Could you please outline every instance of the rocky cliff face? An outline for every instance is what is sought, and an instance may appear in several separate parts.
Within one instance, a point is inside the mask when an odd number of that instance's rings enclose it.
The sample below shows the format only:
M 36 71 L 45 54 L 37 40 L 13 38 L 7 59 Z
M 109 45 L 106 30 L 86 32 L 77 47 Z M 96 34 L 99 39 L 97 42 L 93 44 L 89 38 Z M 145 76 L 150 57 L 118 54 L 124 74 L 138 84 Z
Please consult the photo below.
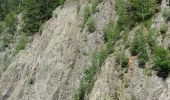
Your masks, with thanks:
M 167 78 L 165 81 L 161 78 L 157 76 L 155 71 L 151 70 L 150 67 L 152 65 L 152 61 L 149 60 L 146 65 L 146 69 L 139 68 L 138 64 L 137 60 L 138 61 L 137 57 L 131 56 L 129 52 L 129 50 L 123 50 L 124 46 L 122 42 L 121 38 L 117 43 L 114 48 L 116 48 L 115 52 L 108 57 L 105 62 L 101 68 L 100 73 L 98 73 L 96 82 L 89 97 L 89 100 L 170 100 L 170 95 L 169 97 L 170 91 L 170 78 Z M 125 52 L 126 56 L 130 59 L 130 64 L 129 64 L 127 69 L 122 68 L 122 67 L 117 65 L 116 62 L 116 57 L 118 52 L 122 51 Z M 132 37 L 136 28 L 134 30 L 129 33 L 129 37 Z M 130 42 L 130 38 L 129 38 L 129 42 Z
M 12 61 L 5 73 L 2 74 L 0 81 L 0 89 L 1 99 L 4 100 L 8 99 L 9 100 L 71 100 L 75 94 L 81 80 L 83 71 L 90 63 L 91 56 L 93 52 L 94 52 L 102 46 L 103 42 L 103 28 L 108 24 L 110 19 L 115 19 L 115 13 L 112 6 L 109 1 L 105 1 L 98 5 L 98 12 L 93 15 L 94 19 L 95 19 L 96 31 L 92 33 L 88 32 L 86 27 L 81 31 L 81 26 L 83 15 L 83 10 L 84 6 L 88 4 L 88 1 L 81 1 L 79 5 L 81 5 L 78 10 L 78 3 L 75 1 L 71 1 L 67 0 L 65 5 L 56 9 L 53 13 L 53 17 L 43 25 L 42 32 L 41 34 L 37 33 L 33 38 L 33 42 L 27 45 L 26 49 L 18 53 Z
M 74 97 L 77 90 L 83 77 L 83 73 L 86 68 L 91 64 L 91 57 L 93 53 L 99 50 L 103 47 L 104 43 L 103 36 L 103 30 L 110 21 L 116 21 L 117 17 L 114 8 L 114 0 L 105 0 L 97 5 L 97 12 L 92 15 L 93 19 L 94 18 L 96 29 L 93 33 L 88 32 L 86 24 L 82 31 L 83 15 L 84 7 L 88 4 L 88 0 L 81 0 L 78 4 L 76 0 L 67 0 L 64 5 L 57 8 L 53 12 L 53 17 L 42 26 L 42 33 L 38 33 L 33 37 L 33 41 L 30 43 L 28 43 L 26 48 L 18 53 L 12 60 L 6 71 L 0 76 L 0 100 L 74 100 Z M 116 65 L 116 61 L 115 57 L 117 53 L 121 51 L 124 46 L 123 44 L 123 40 L 120 39 L 116 44 L 114 48 L 115 52 L 109 56 L 103 64 L 100 71 L 96 75 L 97 79 L 94 84 L 92 91 L 86 98 L 90 100 L 170 100 L 170 80 L 168 77 L 165 81 L 158 77 L 155 72 L 149 69 L 152 62 L 148 61 L 147 66 L 148 69 L 143 69 L 138 67 L 137 60 L 135 57 L 130 56 L 129 49 L 125 50 L 126 56 L 132 59 L 132 63 L 130 64 L 128 68 L 124 69 Z M 161 41 L 159 45 L 164 45 L 166 49 L 170 43 L 167 31 L 167 37 L 163 39 L 158 37 L 158 41 Z M 130 42 L 137 27 L 131 31 L 128 38 Z M 158 14 L 153 20 L 157 21 L 162 14 Z M 153 27 L 159 27 L 159 23 L 153 23 Z
M 138 64 L 137 60 L 138 61 L 137 57 L 133 56 L 130 55 L 129 49 L 124 49 L 124 44 L 122 39 L 120 39 L 116 44 L 114 48 L 115 52 L 108 57 L 104 63 L 101 68 L 100 73 L 98 73 L 96 82 L 95 83 L 91 93 L 89 97 L 89 100 L 170 100 L 170 80 L 169 76 L 166 80 L 161 79 L 163 78 L 158 77 L 156 72 L 150 69 L 153 63 L 151 60 L 153 58 L 149 58 L 149 60 L 146 64 L 146 68 L 145 69 L 139 68 Z M 169 35 L 170 37 L 169 30 L 169 22 L 165 22 L 164 18 L 162 16 L 162 12 L 156 14 L 152 20 L 152 24 L 151 27 L 157 29 L 155 30 L 160 30 L 161 25 L 166 24 L 168 25 L 168 29 L 166 33 L 164 39 L 162 34 L 157 34 L 156 39 L 158 45 L 162 46 L 167 49 L 170 44 L 170 40 Z M 121 66 L 117 65 L 116 61 L 116 57 L 118 52 L 124 52 L 127 57 L 129 58 L 129 62 L 130 62 L 127 69 L 122 68 Z M 139 27 L 137 27 L 133 29 L 133 30 L 129 32 L 128 41 L 131 42 L 135 32 Z M 166 6 L 166 2 L 163 0 L 161 7 L 161 12 Z

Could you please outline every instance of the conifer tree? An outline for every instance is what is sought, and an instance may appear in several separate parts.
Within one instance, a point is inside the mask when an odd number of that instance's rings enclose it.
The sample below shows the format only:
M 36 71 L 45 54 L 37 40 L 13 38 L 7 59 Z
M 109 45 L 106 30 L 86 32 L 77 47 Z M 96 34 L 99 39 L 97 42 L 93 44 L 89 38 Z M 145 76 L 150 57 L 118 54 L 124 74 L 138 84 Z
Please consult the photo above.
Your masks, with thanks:
M 136 21 L 146 20 L 147 19 L 151 17 L 155 12 L 156 5 L 156 1 L 154 0 L 129 0 L 130 10 L 129 9 L 130 13 L 134 13 L 130 15 L 133 15 L 130 17 Z

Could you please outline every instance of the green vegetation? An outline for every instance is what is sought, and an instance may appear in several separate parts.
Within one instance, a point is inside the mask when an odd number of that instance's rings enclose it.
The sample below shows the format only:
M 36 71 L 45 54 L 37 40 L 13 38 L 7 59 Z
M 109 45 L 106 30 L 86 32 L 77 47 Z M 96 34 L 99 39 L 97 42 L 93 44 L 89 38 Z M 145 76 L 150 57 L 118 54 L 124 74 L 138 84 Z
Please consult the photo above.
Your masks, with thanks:
M 30 77 L 29 82 L 29 84 L 34 84 L 35 80 L 34 81 L 33 77 Z
M 146 47 L 145 47 L 141 50 L 140 51 L 138 58 L 139 61 L 138 62 L 139 67 L 140 67 L 144 68 L 146 63 L 148 60 L 148 54 L 146 50 Z
M 84 100 L 84 96 L 85 92 L 84 89 L 85 91 L 84 87 L 83 82 L 81 82 L 78 90 L 78 94 L 75 95 L 75 100 Z
M 86 23 L 87 22 L 89 17 L 90 17 L 91 13 L 91 11 L 89 5 L 85 6 L 83 15 L 84 17 L 84 23 Z
M 170 9 L 169 8 L 165 8 L 163 12 L 163 16 L 168 22 L 170 19 Z
M 6 54 L 3 60 L 3 64 L 5 65 L 2 66 L 2 70 L 5 71 L 6 71 L 7 68 L 11 61 L 11 60 Z
M 4 48 L 8 47 L 9 43 L 14 42 L 14 34 L 16 32 L 17 22 L 17 18 L 18 14 L 23 13 L 24 17 L 22 19 L 24 22 L 24 26 L 22 26 L 22 31 L 24 34 L 25 35 L 20 37 L 24 37 L 24 39 L 39 31 L 41 25 L 50 18 L 52 14 L 51 14 L 54 9 L 58 6 L 64 4 L 64 2 L 65 0 L 29 0 L 0 0 L 0 36 L 0 49 L 3 50 L 4 50 Z M 19 42 L 20 41 L 24 43 L 22 43 L 18 42 L 15 51 L 18 52 L 24 48 L 26 44 L 26 40 L 24 40 L 20 38 Z M 2 33 L 7 35 L 1 35 Z M 8 36 L 10 37 L 5 37 Z
M 157 46 L 155 46 L 153 53 L 153 59 L 155 66 L 154 64 L 154 68 L 157 72 L 158 70 L 158 76 L 163 77 L 165 79 L 166 79 L 170 71 L 170 62 L 169 58 L 170 60 L 170 56 L 168 52 L 168 51 L 161 47 Z
M 15 8 L 15 11 L 19 11 L 17 10 L 21 7 L 18 5 L 22 5 L 23 3 L 22 2 L 24 1 L 20 0 L 1 0 L 0 3 L 0 13 L 1 11 L 0 16 L 0 21 L 2 21 L 5 17 L 5 16 L 11 12 L 12 11 L 13 12 Z
M 157 74 L 160 78 L 161 77 L 165 79 L 167 78 L 169 73 L 170 73 L 170 56 L 168 50 L 167 50 L 160 46 L 157 46 L 156 41 L 156 34 L 155 34 L 156 32 L 154 30 L 150 29 L 148 33 L 148 35 L 147 39 L 148 45 L 149 45 L 153 55 L 153 60 L 154 66 L 153 68 L 156 72 L 157 70 Z
M 19 52 L 19 51 L 24 49 L 26 45 L 27 41 L 27 36 L 24 34 L 22 34 L 21 37 L 20 37 L 15 49 L 15 54 Z
M 94 19 L 91 17 L 90 16 L 87 22 L 88 31 L 92 33 L 93 32 L 95 31 L 95 26 Z
M 156 41 L 155 40 L 156 36 L 155 32 L 156 33 L 153 29 L 149 29 L 147 37 L 147 42 L 152 52 L 154 49 L 155 44 L 156 46 Z
M 91 10 L 89 5 L 88 5 L 84 7 L 83 18 L 83 23 L 79 26 L 81 26 L 81 32 L 84 28 L 86 23 L 90 17 L 91 16 L 92 18 L 91 14 Z
M 75 97 L 76 100 L 83 100 L 84 96 L 84 95 L 88 95 L 90 93 L 95 81 L 95 79 L 94 77 L 100 68 L 102 64 L 108 56 L 112 53 L 113 53 L 113 48 L 115 43 L 120 37 L 119 35 L 122 30 L 130 29 L 138 23 L 138 22 L 150 19 L 151 18 L 153 14 L 157 12 L 158 8 L 156 1 L 152 0 L 146 0 L 142 1 L 134 0 L 127 1 L 123 0 L 116 0 L 116 10 L 118 15 L 118 19 L 117 24 L 109 24 L 109 25 L 104 31 L 104 38 L 106 46 L 102 50 L 97 53 L 95 53 L 92 59 L 92 65 L 88 67 L 85 71 L 84 76 L 84 80 L 82 80 L 82 83 L 79 88 L 78 92 Z M 132 43 L 131 52 L 133 55 L 137 55 L 138 53 L 139 59 L 139 66 L 143 67 L 148 59 L 148 55 L 146 49 L 146 41 L 145 37 L 143 33 L 143 29 L 138 31 L 134 39 L 134 42 Z M 95 1 L 92 4 L 91 8 L 88 6 L 85 7 L 84 12 L 84 23 L 86 23 L 91 15 L 92 14 L 94 13 L 97 5 Z M 126 67 L 128 63 L 128 59 L 124 56 L 120 57 L 119 61 L 122 67 Z M 92 22 L 87 26 L 91 26 L 88 28 L 89 30 L 92 25 Z M 127 40 L 127 35 L 125 30 L 126 37 L 124 37 L 124 40 Z M 148 26 L 150 25 L 149 20 L 147 24 L 146 22 L 146 26 Z M 93 31 L 93 26 L 92 29 Z
M 6 15 L 4 19 L 4 21 L 7 28 L 8 26 L 7 31 L 8 29 L 8 33 L 13 34 L 15 33 L 16 29 L 16 23 L 17 25 L 16 17 L 16 13 L 11 11 L 11 12 Z
M 168 28 L 167 24 L 162 24 L 160 28 L 160 32 L 161 34 L 165 34 L 167 32 Z
M 150 28 L 152 24 L 152 18 L 148 19 L 144 21 L 144 25 L 147 29 L 151 29 Z
M 127 7 L 128 3 L 124 0 L 116 0 L 116 7 L 115 8 L 117 12 L 119 18 L 118 19 L 120 20 L 117 21 L 118 25 L 120 25 L 119 29 L 120 28 L 122 30 L 128 27 L 129 26 L 131 26 L 128 24 L 132 24 L 131 23 L 129 19 L 129 13 L 127 10 L 128 5 Z
M 87 68 L 84 73 L 84 77 L 85 81 L 84 79 L 85 83 L 84 82 L 85 86 L 85 91 L 84 89 L 85 92 L 83 93 L 87 93 L 87 94 L 91 92 L 92 89 L 94 84 L 94 79 L 95 81 L 94 77 L 98 71 L 98 69 L 99 71 L 103 63 L 108 56 L 110 54 L 108 50 L 109 48 L 108 47 L 110 46 L 107 46 L 107 47 L 103 49 L 97 53 L 93 55 L 92 61 L 92 65 Z
M 122 68 L 126 68 L 128 65 L 128 59 L 123 52 L 122 54 L 120 54 L 116 55 L 116 61 L 119 66 L 120 64 Z
M 133 43 L 131 45 L 130 50 L 132 55 L 134 56 L 138 55 L 139 60 L 138 63 L 140 67 L 144 67 L 145 64 L 148 59 L 148 56 L 146 48 L 147 44 L 146 46 L 146 40 L 144 35 L 144 31 L 143 30 L 145 29 L 139 29 L 135 34 L 134 38 L 133 39 Z
M 129 0 L 129 6 L 128 10 L 130 14 L 130 20 L 135 20 L 133 21 L 138 22 L 143 21 L 152 17 L 155 12 L 155 11 L 158 7 L 158 6 L 155 0 L 141 0 L 143 1 L 135 0 Z
M 7 14 L 5 15 L 7 16 L 5 16 L 3 21 L 0 22 L 0 40 L 2 44 L 1 43 L 0 50 L 2 51 L 7 47 L 8 47 L 9 44 L 13 42 L 14 38 L 14 34 L 16 30 L 16 23 L 17 25 L 16 18 L 16 13 L 15 12 L 11 12 Z
M 13 35 L 8 33 L 4 34 L 2 34 L 0 39 L 1 43 L 2 41 L 1 48 L 0 48 L 2 52 L 4 49 L 4 48 L 8 47 L 9 44 L 13 42 Z
M 138 54 L 139 54 L 140 50 L 144 48 L 142 47 L 145 47 L 145 45 L 143 41 L 144 39 L 143 33 L 143 29 L 139 29 L 135 34 L 133 40 L 133 42 L 130 49 L 132 55 L 135 56 Z
M 113 44 L 116 42 L 117 39 L 118 41 L 119 37 L 120 28 L 118 24 L 115 25 L 115 24 L 111 22 L 111 24 L 110 22 L 106 29 L 104 29 L 104 39 L 107 44 L 108 42 L 108 45 Z
M 104 0 L 90 0 L 90 5 L 88 5 L 84 7 L 83 18 L 83 24 L 81 25 L 82 29 L 81 32 L 84 28 L 86 23 L 87 23 L 89 33 L 90 32 L 94 32 L 95 30 L 94 20 L 92 18 L 92 13 L 93 15 L 96 11 L 96 7 L 98 4 L 99 3 L 103 1 Z
M 152 74 L 153 70 L 148 68 L 147 67 L 144 71 L 144 74 L 148 76 L 152 76 Z
M 90 1 L 92 2 L 91 6 L 91 10 L 92 14 L 94 14 L 96 10 L 96 6 L 97 6 L 99 0 L 92 0 L 94 1 Z
M 141 0 L 143 1 L 135 0 L 116 0 L 116 10 L 119 16 L 119 19 L 122 19 L 117 21 L 119 22 L 116 22 L 121 25 L 120 28 L 122 29 L 127 28 L 127 27 L 131 29 L 134 26 L 138 23 L 142 21 L 144 21 L 150 19 L 154 14 L 155 13 L 159 10 L 158 2 L 154 0 Z
M 93 15 L 96 11 L 96 8 L 98 4 L 102 2 L 104 0 L 91 0 L 91 12 Z
M 121 59 L 121 67 L 124 68 L 128 66 L 128 57 L 127 59 L 124 55 Z
M 118 37 L 120 32 L 118 27 L 112 23 L 110 24 L 109 24 L 107 29 L 105 29 L 105 34 L 107 38 L 107 42 L 105 47 L 101 50 L 93 55 L 91 62 L 92 63 L 91 66 L 87 66 L 89 67 L 85 70 L 84 75 L 84 80 L 81 82 L 83 82 L 79 88 L 78 92 L 75 97 L 75 100 L 84 100 L 80 98 L 83 98 L 84 96 L 84 95 L 90 93 L 93 87 L 95 79 L 94 78 L 94 77 L 98 71 L 101 67 L 103 63 L 110 54 L 113 53 L 113 47 L 115 43 L 118 38 L 116 37 Z M 83 95 L 83 97 L 81 96 Z
M 39 29 L 42 24 L 43 23 L 48 20 L 51 16 L 52 11 L 58 6 L 64 3 L 64 0 L 47 0 L 49 1 L 43 0 L 27 0 L 25 5 L 27 6 L 24 8 L 28 8 L 26 9 L 25 10 L 25 19 L 24 17 L 25 24 L 25 28 L 24 26 L 23 31 L 29 35 L 35 34 L 34 33 L 39 31 Z

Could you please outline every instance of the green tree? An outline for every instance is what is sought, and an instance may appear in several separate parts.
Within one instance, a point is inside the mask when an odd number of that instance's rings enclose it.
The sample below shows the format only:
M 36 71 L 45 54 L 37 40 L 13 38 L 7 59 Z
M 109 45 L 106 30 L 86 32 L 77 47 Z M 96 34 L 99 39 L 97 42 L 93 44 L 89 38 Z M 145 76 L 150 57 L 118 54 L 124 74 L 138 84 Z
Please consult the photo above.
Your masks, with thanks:
M 134 55 L 138 55 L 139 60 L 138 63 L 139 67 L 142 67 L 143 68 L 148 59 L 148 56 L 146 48 L 147 44 L 146 46 L 146 40 L 144 35 L 144 31 L 143 30 L 145 29 L 141 28 L 143 29 L 139 29 L 136 33 L 134 37 L 133 42 L 130 48 L 131 54 Z
M 138 22 L 141 21 L 143 21 L 151 17 L 155 12 L 155 10 L 157 6 L 157 4 L 155 0 L 129 0 L 129 12 L 133 14 L 129 14 L 131 15 L 130 17 L 132 21 L 133 19 Z
M 129 13 L 127 12 L 128 2 L 127 2 L 124 0 L 116 0 L 116 9 L 118 16 L 118 21 L 117 22 L 121 30 L 125 29 L 129 24 L 130 22 L 128 15 L 129 17 Z
M 158 71 L 158 76 L 163 77 L 165 79 L 168 75 L 168 74 L 170 71 L 170 60 L 168 51 L 161 47 L 157 46 L 154 48 L 153 57 L 154 65 L 154 69 L 157 71 Z
M 39 31 L 39 29 L 42 23 L 43 23 L 51 17 L 51 14 L 54 9 L 62 3 L 63 5 L 64 1 L 65 0 L 28 0 L 24 1 L 26 2 L 26 7 L 25 11 L 26 9 L 25 20 L 25 26 L 23 30 L 26 34 L 27 32 L 29 36 L 30 35 L 38 31 Z

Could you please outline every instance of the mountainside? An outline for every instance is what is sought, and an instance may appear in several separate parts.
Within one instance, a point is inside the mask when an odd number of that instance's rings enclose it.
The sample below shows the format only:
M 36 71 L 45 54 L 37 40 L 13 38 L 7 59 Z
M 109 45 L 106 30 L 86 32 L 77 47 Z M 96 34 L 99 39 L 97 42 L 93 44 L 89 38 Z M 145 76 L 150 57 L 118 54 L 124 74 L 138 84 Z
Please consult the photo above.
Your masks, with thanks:
M 126 0 L 65 0 L 67 1 L 59 0 L 65 3 L 62 5 L 56 5 L 57 9 L 53 10 L 51 19 L 44 17 L 45 21 L 41 21 L 42 25 L 36 26 L 41 28 L 37 31 L 33 30 L 34 26 L 24 26 L 24 12 L 17 13 L 17 24 L 16 30 L 13 34 L 14 40 L 5 47 L 1 46 L 1 40 L 0 43 L 0 100 L 170 100 L 170 79 L 168 75 L 170 71 L 170 21 L 169 23 L 170 15 L 169 8 L 166 4 L 166 0 L 155 0 L 162 3 L 160 4 L 149 2 L 150 7 L 143 10 L 150 9 L 149 12 L 139 14 L 135 14 L 135 6 L 128 7 L 134 2 L 128 4 L 128 6 L 125 5 Z M 29 35 L 20 35 L 22 32 L 22 27 L 26 32 L 31 29 Z M 18 43 L 25 43 L 26 47 L 18 47 Z M 0 35 L 0 40 L 6 32 L 4 29 Z M 32 23 L 36 23 L 33 25 L 37 25 L 36 21 L 29 21 Z M 157 5 L 159 5 L 159 11 L 157 11 Z M 155 8 L 152 6 L 152 4 L 156 4 Z M 165 13 L 165 9 L 167 9 L 168 14 Z M 35 34 L 30 35 L 31 31 Z M 166 20 L 165 16 L 169 16 Z M 5 43 L 3 39 L 2 43 Z M 0 23 L 4 28 L 2 23 Z M 27 42 L 23 40 L 28 40 Z

